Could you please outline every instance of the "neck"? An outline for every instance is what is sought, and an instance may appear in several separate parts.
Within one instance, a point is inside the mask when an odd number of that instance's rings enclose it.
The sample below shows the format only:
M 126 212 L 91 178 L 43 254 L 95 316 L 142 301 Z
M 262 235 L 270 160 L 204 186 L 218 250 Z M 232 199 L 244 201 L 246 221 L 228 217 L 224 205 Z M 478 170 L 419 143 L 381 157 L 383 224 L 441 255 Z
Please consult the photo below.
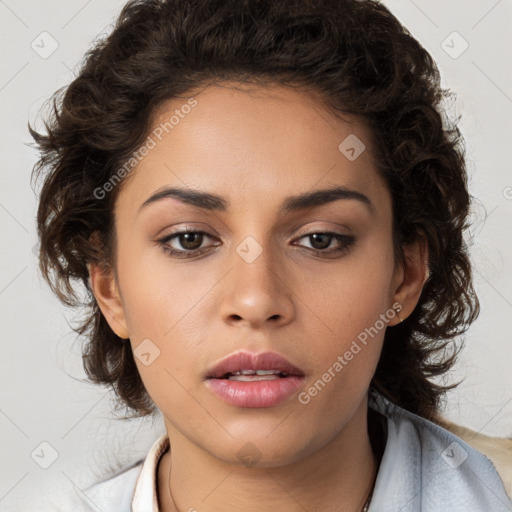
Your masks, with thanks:
M 309 510 L 321 510 L 325 512 L 346 511 L 361 512 L 373 486 L 378 464 L 373 452 L 368 434 L 366 400 L 362 404 L 351 419 L 339 433 L 320 449 L 310 455 L 288 464 L 277 467 L 250 467 L 226 463 L 195 445 L 170 426 L 166 424 L 172 448 L 162 457 L 158 471 L 158 492 L 161 512 L 185 512 L 197 510 L 201 512 L 232 511 L 262 512 L 282 509 L 291 512 Z

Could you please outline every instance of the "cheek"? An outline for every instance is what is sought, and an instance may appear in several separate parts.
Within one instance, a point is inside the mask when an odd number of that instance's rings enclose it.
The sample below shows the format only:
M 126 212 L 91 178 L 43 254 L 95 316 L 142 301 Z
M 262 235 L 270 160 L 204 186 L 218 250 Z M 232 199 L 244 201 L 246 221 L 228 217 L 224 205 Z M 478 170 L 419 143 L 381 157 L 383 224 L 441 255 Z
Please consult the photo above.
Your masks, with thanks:
M 337 285 L 330 294 L 330 299 L 326 310 L 332 322 L 333 330 L 344 332 L 345 336 L 354 337 L 363 329 L 374 324 L 380 314 L 384 314 L 390 306 L 389 302 L 390 290 L 390 273 L 376 267 L 361 266 L 361 268 L 335 280 Z
M 172 264 L 163 253 L 159 254 L 159 249 L 154 247 L 138 247 L 134 246 L 130 252 L 122 253 L 123 247 L 121 243 L 118 252 L 124 256 L 119 258 L 118 269 L 121 284 L 122 300 L 128 326 L 130 333 L 135 340 L 150 337 L 164 340 L 182 327 L 187 322 L 182 322 L 200 301 L 208 284 L 198 278 L 198 272 L 192 272 L 186 262 L 178 264 Z
M 347 258 L 338 266 L 337 270 L 319 278 L 303 280 L 302 297 L 309 297 L 307 303 L 308 309 L 314 311 L 318 315 L 306 315 L 312 319 L 310 336 L 314 343 L 315 350 L 310 352 L 310 359 L 315 370 L 311 383 L 321 380 L 319 385 L 323 390 L 323 382 L 328 382 L 327 386 L 328 390 L 319 400 L 315 400 L 319 408 L 331 401 L 338 402 L 341 411 L 349 395 L 358 396 L 365 390 L 371 379 L 379 358 L 388 321 L 395 316 L 391 309 L 391 284 L 394 261 L 391 244 L 386 244 L 383 238 L 380 250 L 376 250 L 377 244 L 373 243 L 359 248 L 359 252 L 351 258 Z
M 382 318 L 388 310 L 387 287 L 389 276 L 383 277 L 385 273 L 365 267 L 361 274 L 350 273 L 330 279 L 330 293 L 320 293 L 317 298 L 324 301 L 319 309 L 322 321 L 315 321 L 318 331 L 310 330 L 311 345 L 308 350 L 312 372 L 305 387 L 297 398 L 305 409 L 299 409 L 306 419 L 307 415 L 325 418 L 326 425 L 340 425 L 354 411 L 367 390 L 379 360 L 387 324 Z M 330 300 L 325 300 L 326 294 Z
M 377 245 L 368 243 L 348 258 L 344 259 L 334 270 L 327 271 L 323 274 L 316 274 L 314 278 L 298 280 L 303 283 L 302 296 L 308 297 L 307 302 L 313 311 L 317 311 L 328 331 L 345 340 L 353 338 L 362 330 L 373 325 L 380 315 L 385 313 L 391 307 L 392 287 L 392 277 L 394 261 L 391 246 L 381 245 L 378 251 Z
M 178 383 L 185 384 L 189 388 L 197 383 L 190 378 L 190 368 L 194 368 L 203 355 L 205 336 L 204 320 L 205 316 L 201 304 L 207 297 L 208 291 L 214 288 L 216 277 L 212 272 L 204 273 L 191 271 L 189 264 L 171 264 L 164 255 L 157 254 L 156 249 L 142 248 L 139 252 L 134 249 L 119 260 L 118 269 L 120 279 L 124 311 L 132 346 L 139 372 L 150 394 L 158 405 L 169 396 L 179 397 L 183 390 Z M 142 351 L 150 353 L 152 358 L 157 355 L 148 366 L 143 358 L 139 359 L 136 355 Z

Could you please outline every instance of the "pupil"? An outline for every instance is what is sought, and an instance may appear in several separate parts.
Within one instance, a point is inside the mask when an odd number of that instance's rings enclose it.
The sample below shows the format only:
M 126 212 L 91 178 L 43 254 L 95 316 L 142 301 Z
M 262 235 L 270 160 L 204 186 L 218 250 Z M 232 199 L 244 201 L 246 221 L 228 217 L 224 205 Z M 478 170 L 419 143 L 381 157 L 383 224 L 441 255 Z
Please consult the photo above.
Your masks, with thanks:
M 180 236 L 180 242 L 183 247 L 187 249 L 196 249 L 200 247 L 202 240 L 202 233 L 185 233 Z M 197 239 L 199 239 L 199 244 L 197 244 Z
M 328 247 L 330 242 L 331 236 L 332 235 L 324 234 L 313 234 L 312 236 L 311 234 L 312 240 L 312 244 L 314 248 L 319 249 L 324 249 Z M 317 243 L 320 238 L 320 242 L 323 238 L 323 244 L 321 241 L 319 248 L 315 243 L 316 241 Z

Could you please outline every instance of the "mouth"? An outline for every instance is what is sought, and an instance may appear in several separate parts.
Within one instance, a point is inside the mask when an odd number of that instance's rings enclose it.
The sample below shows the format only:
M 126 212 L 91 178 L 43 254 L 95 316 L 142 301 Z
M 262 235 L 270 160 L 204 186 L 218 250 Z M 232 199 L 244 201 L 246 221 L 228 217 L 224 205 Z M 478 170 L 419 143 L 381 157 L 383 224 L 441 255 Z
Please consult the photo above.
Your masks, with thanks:
M 256 370 L 245 369 L 234 372 L 228 372 L 219 378 L 224 379 L 231 380 L 241 382 L 249 382 L 262 381 L 275 380 L 281 378 L 285 378 L 291 376 L 286 372 L 282 372 L 278 370 Z
M 205 379 L 208 387 L 212 392 L 224 401 L 240 407 L 270 407 L 278 405 L 287 399 L 301 387 L 305 379 L 305 373 L 282 356 L 273 352 L 266 352 L 258 354 L 253 354 L 246 352 L 238 352 L 226 358 L 209 371 Z
M 257 380 L 270 380 L 292 376 L 304 377 L 304 372 L 295 366 L 281 355 L 274 352 L 265 352 L 257 354 L 253 354 L 248 352 L 237 352 L 222 360 L 207 373 L 206 379 L 223 379 L 234 380 L 244 382 L 249 382 Z

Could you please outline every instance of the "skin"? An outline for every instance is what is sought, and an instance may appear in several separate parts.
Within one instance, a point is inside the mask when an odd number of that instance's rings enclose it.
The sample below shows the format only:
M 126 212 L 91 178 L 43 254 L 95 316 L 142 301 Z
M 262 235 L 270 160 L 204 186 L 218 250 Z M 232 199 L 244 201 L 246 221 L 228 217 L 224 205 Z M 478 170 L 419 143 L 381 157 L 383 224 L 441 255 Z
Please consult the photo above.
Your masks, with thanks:
M 112 329 L 122 338 L 129 338 L 133 349 L 148 338 L 161 352 L 148 367 L 135 358 L 146 389 L 164 416 L 172 450 L 164 455 L 157 471 L 161 511 L 246 511 L 361 510 L 373 482 L 376 467 L 367 432 L 367 391 L 381 352 L 384 328 L 305 406 L 294 396 L 278 406 L 254 409 L 236 407 L 220 400 L 205 386 L 204 373 L 225 357 L 240 350 L 278 352 L 307 375 L 301 392 L 311 387 L 351 345 L 352 341 L 398 301 L 403 306 L 400 315 L 404 320 L 415 307 L 426 278 L 426 248 L 420 243 L 405 247 L 406 264 L 398 264 L 393 255 L 391 196 L 373 161 L 369 128 L 356 118 L 339 119 L 311 94 L 280 85 L 259 86 L 228 83 L 207 87 L 194 94 L 197 104 L 140 162 L 123 185 L 114 208 L 117 243 L 116 267 L 108 273 L 92 265 L 91 280 L 95 296 Z M 342 186 L 368 196 L 374 210 L 356 199 L 344 199 L 283 215 L 278 212 L 284 198 L 332 186 Z M 164 186 L 177 186 L 216 193 L 230 202 L 225 212 L 203 210 L 169 197 L 139 208 L 151 195 Z M 210 234 L 195 245 L 205 247 L 203 255 L 183 260 L 166 253 L 157 238 L 185 228 Z M 339 254 L 315 255 L 312 248 L 321 246 L 306 234 L 332 232 L 355 237 L 355 243 Z M 353 133 L 366 145 L 366 150 L 353 162 L 338 150 L 339 143 Z M 248 235 L 260 245 L 262 253 L 250 264 L 235 251 Z M 153 126 L 169 118 L 187 99 L 175 98 L 161 106 Z M 248 442 L 261 458 L 255 466 L 245 466 L 236 454 Z M 166 245 L 185 252 L 184 240 L 177 237 Z M 344 246 L 333 238 L 326 250 Z M 400 321 L 395 315 L 388 328 Z

